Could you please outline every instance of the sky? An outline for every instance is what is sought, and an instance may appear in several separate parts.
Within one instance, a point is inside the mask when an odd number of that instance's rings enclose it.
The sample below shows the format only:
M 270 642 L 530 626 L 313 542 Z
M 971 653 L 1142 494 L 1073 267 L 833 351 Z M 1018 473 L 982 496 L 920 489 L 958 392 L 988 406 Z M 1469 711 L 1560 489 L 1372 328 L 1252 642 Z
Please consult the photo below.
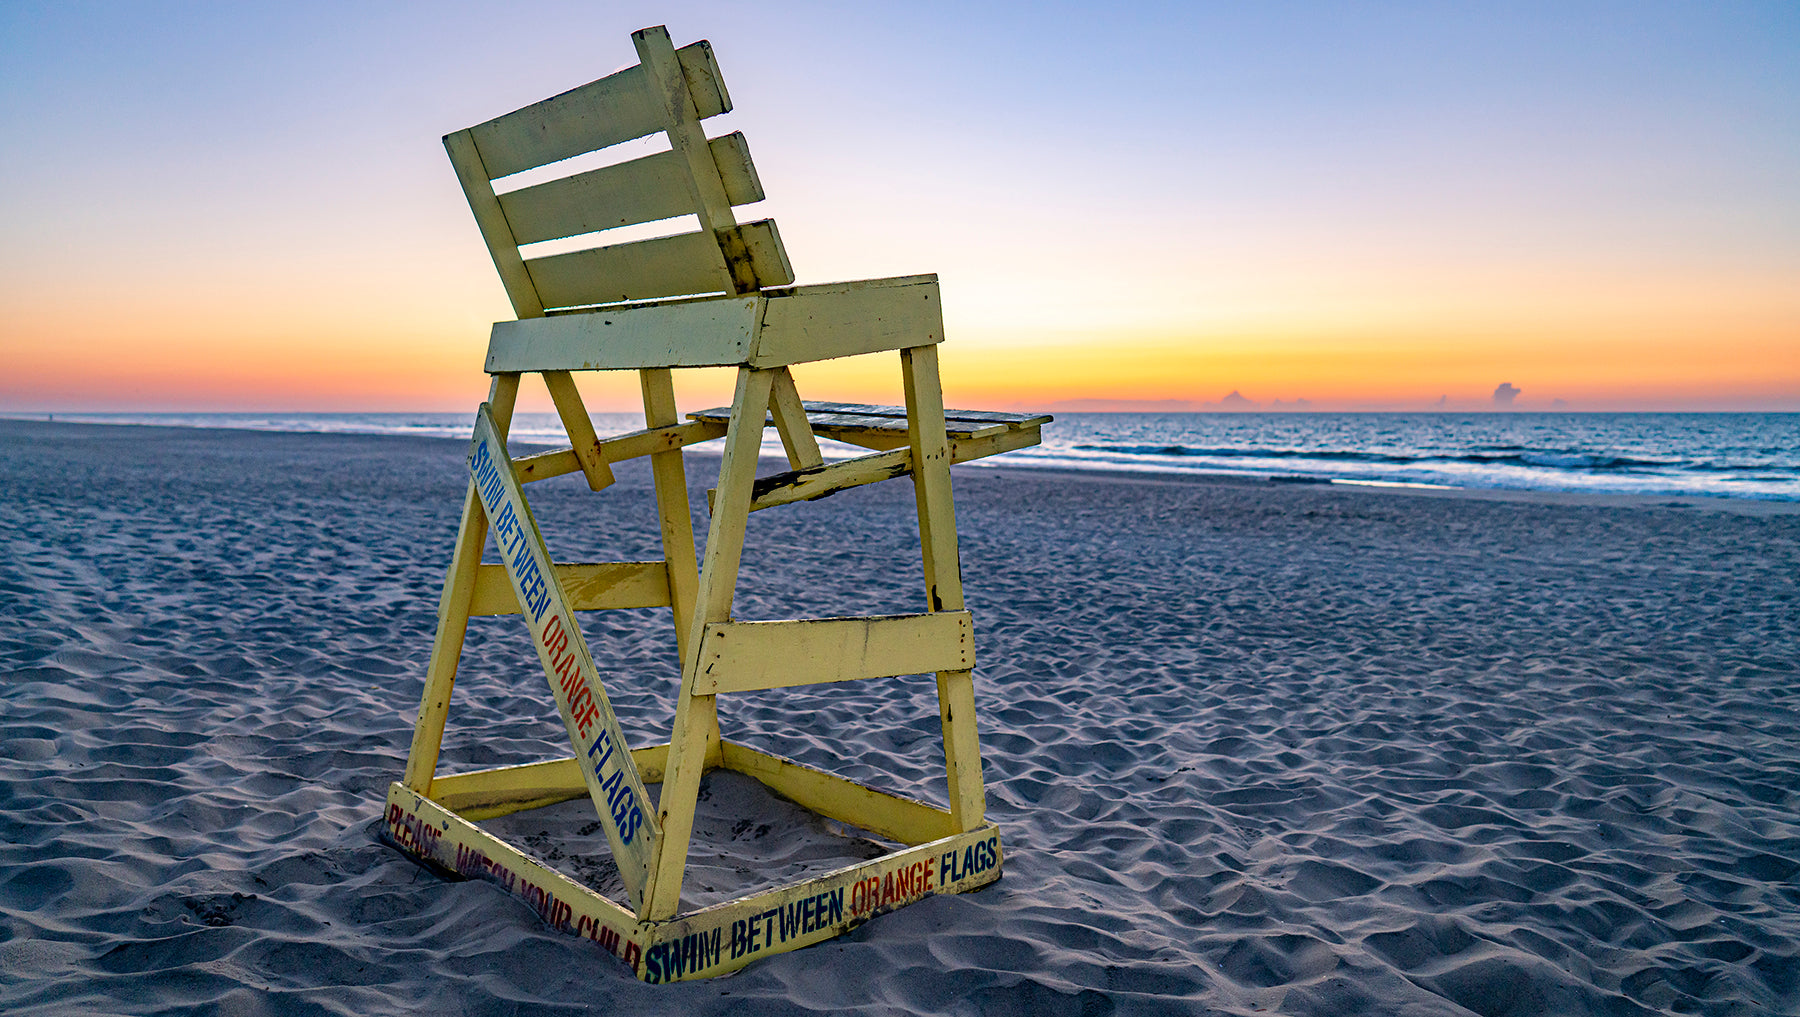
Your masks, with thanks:
M 769 198 L 738 216 L 775 218 L 802 283 L 938 272 L 945 308 L 944 381 L 953 406 L 1060 409 L 1203 408 L 1228 404 L 1326 409 L 1800 410 L 1800 5 L 1789 2 L 1243 3 L 811 3 L 228 4 L 4 2 L 0 22 L 0 412 L 466 410 L 486 394 L 481 365 L 490 324 L 512 315 L 441 145 L 441 136 L 634 63 L 631 31 L 666 23 L 676 44 L 711 39 L 737 109 L 708 123 L 709 134 L 744 131 Z M 806 398 L 895 402 L 900 384 L 890 357 L 868 357 L 796 370 Z M 581 378 L 592 409 L 634 409 L 636 381 L 614 373 Z M 686 373 L 681 402 L 712 405 L 731 390 L 727 371 Z M 524 408 L 549 406 L 531 386 Z

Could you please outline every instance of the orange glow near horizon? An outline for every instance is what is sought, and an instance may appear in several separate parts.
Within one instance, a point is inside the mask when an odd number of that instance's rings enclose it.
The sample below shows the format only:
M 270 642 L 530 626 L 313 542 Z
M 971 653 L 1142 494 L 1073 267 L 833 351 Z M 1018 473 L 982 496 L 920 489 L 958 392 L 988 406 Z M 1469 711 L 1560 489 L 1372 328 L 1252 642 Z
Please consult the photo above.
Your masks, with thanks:
M 1800 386 L 1800 353 L 1786 335 L 1766 333 L 1710 342 L 1705 356 L 1692 355 L 1685 344 L 1628 338 L 1496 343 L 1381 340 L 1112 340 L 1025 348 L 1009 344 L 947 343 L 941 353 L 946 397 L 952 405 L 1033 408 L 1131 409 L 1136 403 L 1181 403 L 1198 410 L 1234 391 L 1268 409 L 1305 400 L 1312 409 L 1427 409 L 1446 397 L 1445 409 L 1487 409 L 1494 386 L 1507 381 L 1524 390 L 1516 408 L 1623 409 L 1793 409 Z M 438 342 L 389 334 L 381 344 L 305 339 L 254 348 L 219 337 L 139 337 L 140 342 L 53 356 L 12 354 L 8 381 L 0 382 L 0 404 L 12 412 L 106 410 L 461 411 L 485 395 L 481 341 Z M 795 371 L 806 397 L 891 403 L 901 399 L 897 365 L 889 355 L 804 365 Z M 637 382 L 628 372 L 581 374 L 581 387 L 595 412 L 637 409 Z M 729 370 L 677 372 L 683 407 L 726 403 L 733 385 Z M 529 385 L 521 395 L 521 409 L 548 410 L 548 398 Z
M 1479 8 L 1331 12 L 1332 32 L 1302 31 L 1318 14 L 1247 5 L 1178 5 L 1135 13 L 1140 29 L 1194 57 L 1159 63 L 1096 27 L 1115 16 L 1077 5 L 956 12 L 1022 41 L 1003 50 L 891 8 L 816 11 L 780 20 L 676 1 L 675 10 L 574 6 L 554 39 L 528 31 L 497 48 L 489 20 L 448 17 L 433 36 L 399 10 L 347 7 L 331 17 L 251 4 L 207 14 L 47 7 L 0 41 L 0 72 L 35 155 L 8 164 L 0 255 L 0 412 L 211 411 L 467 411 L 487 388 L 481 365 L 490 323 L 510 312 L 437 137 L 634 61 L 628 31 L 664 19 L 683 42 L 709 33 L 739 109 L 707 123 L 710 134 L 744 130 L 770 197 L 742 215 L 775 218 L 803 283 L 939 272 L 946 316 L 943 374 L 950 404 L 999 408 L 1206 407 L 1234 391 L 1267 409 L 1304 400 L 1312 409 L 1488 409 L 1501 382 L 1523 390 L 1515 409 L 1800 410 L 1800 202 L 1794 189 L 1800 67 L 1778 45 L 1782 16 L 1683 4 L 1633 12 L 1634 34 L 1619 36 L 1608 18 Z M 808 398 L 893 402 L 901 396 L 892 357 L 872 357 L 797 370 Z M 635 410 L 637 384 L 625 375 L 583 379 L 593 410 Z M 677 375 L 684 408 L 727 401 L 732 378 L 718 371 Z M 980 96 L 1010 97 L 1004 130 Z M 522 409 L 550 406 L 528 385 Z

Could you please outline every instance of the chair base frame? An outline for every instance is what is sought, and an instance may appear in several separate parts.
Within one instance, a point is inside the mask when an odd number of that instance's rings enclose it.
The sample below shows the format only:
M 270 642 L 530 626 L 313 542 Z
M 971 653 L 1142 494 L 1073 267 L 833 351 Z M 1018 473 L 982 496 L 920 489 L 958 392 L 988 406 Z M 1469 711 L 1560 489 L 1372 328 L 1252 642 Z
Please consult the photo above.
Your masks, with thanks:
M 396 781 L 388 791 L 384 830 L 391 842 L 409 856 L 454 878 L 484 878 L 524 901 L 552 928 L 596 942 L 649 984 L 704 978 L 730 973 L 757 959 L 832 939 L 879 915 L 933 895 L 969 892 L 999 879 L 1003 860 L 997 825 L 986 821 L 970 830 L 954 833 L 949 812 L 726 740 L 719 768 L 744 774 L 821 815 L 899 840 L 904 846 L 884 856 L 662 920 L 641 920 L 625 907 L 531 857 L 474 822 L 588 796 L 588 790 L 574 758 L 437 777 L 428 797 Z M 668 744 L 633 750 L 633 759 L 647 783 L 659 782 Z
M 647 430 L 601 441 L 565 371 L 541 371 L 572 442 L 566 449 L 513 461 L 504 446 L 521 372 L 497 372 L 477 419 L 470 455 L 471 483 L 439 610 L 439 626 L 405 774 L 388 791 L 383 834 L 400 851 L 451 878 L 484 878 L 525 901 L 552 928 L 596 942 L 648 983 L 724 975 L 759 958 L 831 939 L 881 914 L 933 895 L 971 891 L 1000 879 L 1003 860 L 998 827 L 985 818 L 972 687 L 973 623 L 963 606 L 948 465 L 1036 443 L 1043 416 L 943 410 L 934 345 L 900 349 L 906 407 L 801 402 L 785 370 L 741 367 L 733 406 L 688 414 L 690 424 L 677 424 L 668 368 L 642 369 Z M 730 620 L 730 599 L 749 512 L 900 476 L 914 479 L 929 607 L 927 614 L 765 622 Z M 901 674 L 935 673 L 950 807 L 940 808 L 720 738 L 712 701 L 718 694 Z M 683 914 L 679 889 L 701 776 L 717 768 L 745 774 L 801 807 L 902 846 L 889 853 Z M 575 756 L 460 774 L 435 772 L 465 630 L 471 615 L 523 613 Z M 580 470 L 595 491 L 613 483 L 609 463 L 648 455 L 656 478 L 664 562 L 567 563 L 554 561 L 532 517 L 522 484 Z M 572 611 L 631 607 L 672 607 L 684 664 L 670 742 L 614 753 L 627 745 Z M 630 901 L 624 906 L 526 854 L 476 822 L 585 797 L 593 799 Z M 696 559 L 681 449 L 722 435 L 726 439 L 704 567 Z M 759 479 L 755 473 L 766 413 L 773 417 L 793 470 Z M 821 462 L 813 431 L 880 451 L 834 464 Z M 503 562 L 479 561 L 491 535 Z M 643 785 L 661 783 L 661 801 L 651 806 Z

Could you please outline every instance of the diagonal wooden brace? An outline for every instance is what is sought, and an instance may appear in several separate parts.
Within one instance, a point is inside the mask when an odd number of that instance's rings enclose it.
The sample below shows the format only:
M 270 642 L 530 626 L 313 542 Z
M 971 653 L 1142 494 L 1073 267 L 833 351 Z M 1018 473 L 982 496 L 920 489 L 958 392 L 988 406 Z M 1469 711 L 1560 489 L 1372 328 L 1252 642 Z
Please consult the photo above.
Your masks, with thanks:
M 547 677 L 622 878 L 635 908 L 643 899 L 657 855 L 660 825 L 554 567 L 485 402 L 478 413 L 469 462 L 475 487 L 489 519 L 493 535 Z

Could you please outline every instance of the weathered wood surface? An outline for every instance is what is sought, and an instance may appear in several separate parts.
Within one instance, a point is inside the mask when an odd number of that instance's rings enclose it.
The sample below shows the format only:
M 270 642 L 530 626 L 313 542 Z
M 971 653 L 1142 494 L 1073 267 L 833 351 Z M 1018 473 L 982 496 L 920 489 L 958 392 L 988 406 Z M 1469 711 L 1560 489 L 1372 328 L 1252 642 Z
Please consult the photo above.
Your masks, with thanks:
M 642 980 L 655 983 L 710 977 L 734 971 L 763 956 L 787 952 L 835 937 L 877 916 L 936 894 L 968 892 L 999 879 L 1004 861 L 997 829 L 991 823 L 905 848 L 881 858 L 823 873 L 814 878 L 661 921 L 641 921 L 612 901 L 539 862 L 434 801 L 396 783 L 390 786 L 384 819 L 388 836 L 401 850 L 459 876 L 487 881 L 524 900 L 551 928 L 594 941 L 625 963 Z
M 747 360 L 760 314 L 761 296 L 750 295 L 612 308 L 593 312 L 496 323 L 493 327 L 485 367 L 489 374 L 519 371 L 737 366 Z
M 683 456 L 678 446 L 652 452 L 651 462 L 660 534 L 666 562 L 667 584 L 670 592 L 678 658 L 685 667 L 698 585 L 698 566 Z M 670 369 L 648 369 L 638 371 L 648 434 L 682 428 Z M 706 758 L 708 765 L 716 764 L 720 737 L 715 714 L 706 732 L 708 743 Z M 722 436 L 726 428 L 720 426 L 717 431 Z
M 742 967 L 763 956 L 793 950 L 838 936 L 876 916 L 937 894 L 966 892 L 999 879 L 1003 860 L 997 827 L 989 824 L 900 850 L 871 861 L 824 873 L 811 879 L 706 908 L 653 926 L 637 973 L 645 982 L 656 983 L 716 976 Z
M 1027 426 L 1040 426 L 1053 420 L 1053 415 L 1008 411 L 989 411 L 945 408 L 943 416 L 947 423 L 984 423 L 1005 424 L 1015 428 Z M 905 419 L 908 409 L 902 405 L 861 404 L 823 401 L 807 401 L 804 405 L 809 414 L 844 414 Z
M 843 490 L 908 475 L 911 470 L 911 449 L 899 449 L 893 451 L 864 456 L 802 470 L 793 470 L 758 478 L 753 486 L 752 511 L 825 497 Z
M 523 245 L 661 220 L 692 213 L 692 200 L 685 162 L 670 150 L 500 194 L 497 201 L 518 244 Z M 710 140 L 708 148 L 730 204 L 739 205 L 757 202 L 765 197 L 741 131 Z
M 749 362 L 751 366 L 766 368 L 883 351 L 941 342 L 944 333 L 938 282 L 935 274 L 795 287 L 764 293 L 767 300 L 762 319 L 762 329 Z
M 497 436 L 486 404 L 478 412 L 469 463 L 476 489 L 491 522 L 496 543 L 531 636 L 577 757 L 584 760 L 584 777 L 623 880 L 635 904 L 643 898 L 660 837 L 658 821 L 580 631 L 506 453 Z
M 712 232 L 691 232 L 525 260 L 524 265 L 544 308 L 560 308 L 730 291 L 714 262 L 719 259 L 719 241 Z M 743 252 L 744 264 L 759 285 L 770 286 L 791 282 L 794 277 L 774 222 L 766 219 L 721 228 Z M 657 364 L 626 364 L 627 367 L 673 366 Z
M 601 457 L 608 465 L 643 456 L 653 456 L 722 437 L 726 431 L 724 423 L 702 422 L 677 423 L 649 428 L 599 440 L 597 446 Z M 522 484 L 575 472 L 582 466 L 572 447 L 537 454 L 513 460 L 514 470 Z
M 803 470 L 792 470 L 757 478 L 753 486 L 752 511 L 825 497 L 846 489 L 910 475 L 912 470 L 911 448 L 899 448 L 876 454 L 857 457 Z M 950 441 L 951 463 L 961 463 L 1038 444 L 1041 434 L 1035 426 L 972 438 Z M 709 491 L 709 506 L 715 493 Z
M 700 653 L 700 669 L 690 692 L 696 696 L 972 668 L 975 660 L 972 617 L 965 610 L 942 613 L 780 621 L 716 622 L 706 626 Z
M 902 351 L 902 373 L 911 434 L 914 484 L 927 603 L 930 611 L 962 611 L 964 606 L 955 515 L 949 467 L 950 453 L 946 432 L 936 346 L 923 346 Z M 944 741 L 950 811 L 957 829 L 973 830 L 985 821 L 985 791 L 982 774 L 971 669 L 944 669 L 937 673 L 941 727 Z
M 665 563 L 660 561 L 601 563 L 557 563 L 552 566 L 571 610 L 580 611 L 665 607 L 671 603 Z M 469 608 L 470 616 L 495 616 L 521 613 L 521 607 L 503 565 L 483 564 L 478 572 Z
M 803 405 L 812 431 L 832 438 L 860 444 L 859 437 L 872 437 L 889 443 L 890 448 L 910 444 L 909 427 L 904 407 L 834 402 L 805 401 Z M 959 440 L 986 437 L 1011 431 L 1034 430 L 1055 418 L 1046 414 L 959 410 L 946 412 L 945 423 L 947 437 Z M 730 407 L 715 407 L 689 413 L 689 419 L 705 422 L 723 422 L 729 415 Z
M 790 288 L 736 296 L 726 295 L 604 307 L 494 324 L 485 367 L 488 372 L 584 370 L 745 365 L 766 368 L 936 343 L 943 337 L 935 276 L 918 276 Z M 701 233 L 535 259 L 526 264 L 547 308 L 637 298 L 596 294 L 595 287 L 610 286 L 634 273 L 646 280 L 645 298 L 702 291 L 704 271 L 676 246 L 710 243 Z M 545 284 L 546 263 L 556 262 L 567 283 Z M 734 228 L 753 232 L 771 223 L 765 221 Z M 689 281 L 678 284 L 667 281 L 685 271 Z M 619 272 L 603 283 L 615 260 Z
M 571 448 L 588 483 L 590 490 L 599 491 L 612 484 L 614 478 L 607 461 L 600 449 L 598 439 L 582 399 L 569 371 L 546 371 L 542 376 L 560 419 L 571 442 Z
M 665 130 L 664 114 L 658 97 L 647 88 L 647 75 L 640 64 L 472 127 L 468 132 L 481 153 L 490 180 L 500 178 Z M 676 51 L 699 117 L 703 120 L 732 108 L 709 43 L 702 40 Z
M 794 380 L 790 371 L 784 368 L 778 370 L 772 385 L 769 416 L 777 430 L 790 464 L 795 469 L 806 469 L 823 465 L 823 457 L 811 428 Z
M 666 28 L 658 26 L 633 33 L 632 40 L 646 74 L 646 88 L 659 102 L 672 152 L 685 169 L 690 198 L 688 207 L 696 216 L 702 233 L 714 239 L 715 245 L 708 260 L 720 276 L 720 285 L 702 287 L 682 292 L 704 292 L 716 289 L 729 293 L 744 293 L 770 283 L 759 282 L 742 234 L 735 229 L 734 213 L 698 117 L 696 97 L 692 96 Z

